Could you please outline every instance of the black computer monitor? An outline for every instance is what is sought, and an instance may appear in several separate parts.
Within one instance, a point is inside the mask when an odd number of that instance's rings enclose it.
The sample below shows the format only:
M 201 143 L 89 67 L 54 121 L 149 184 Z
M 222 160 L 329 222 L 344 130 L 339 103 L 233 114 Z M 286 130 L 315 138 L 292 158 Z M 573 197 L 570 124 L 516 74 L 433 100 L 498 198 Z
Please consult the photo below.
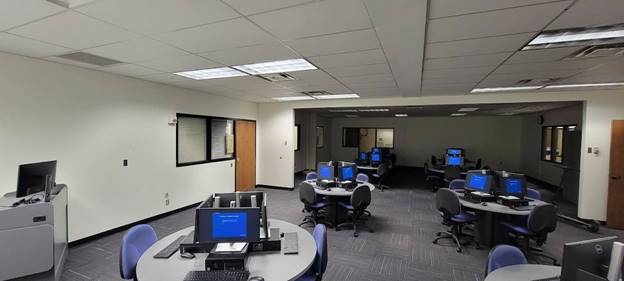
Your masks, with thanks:
M 217 209 L 211 208 L 198 208 L 196 211 L 196 224 L 195 229 L 197 242 L 202 243 L 235 242 L 254 242 L 260 240 L 260 208 L 221 208 Z
M 525 176 L 521 174 L 511 173 L 504 173 L 499 180 L 500 186 L 500 190 L 501 194 L 508 196 L 515 196 L 521 198 L 521 199 L 525 197 L 527 193 L 527 189 L 526 180 Z
M 323 180 L 332 180 L 335 178 L 334 173 L 334 166 L 329 165 L 326 163 L 319 163 L 317 170 L 318 179 Z
M 576 278 L 585 274 L 590 274 L 602 277 L 606 277 L 610 260 L 613 243 L 618 238 L 614 236 L 589 240 L 569 243 L 564 244 L 561 277 L 561 281 L 583 281 L 588 279 L 582 279 Z
M 371 153 L 371 162 L 377 164 L 381 162 L 381 153 L 373 153 L 375 152 Z
M 461 148 L 448 148 L 446 154 L 450 156 L 463 156 L 464 154 L 464 150 Z
M 446 165 L 449 166 L 463 166 L 464 164 L 464 158 L 460 156 L 447 156 L 446 159 Z
M 51 191 L 51 187 L 55 185 L 55 180 L 57 161 L 47 161 L 49 162 L 44 162 L 20 165 L 18 169 L 18 176 L 16 197 L 24 197 L 36 193 L 46 191 L 46 187 Z
M 364 162 L 368 161 L 368 153 L 366 152 L 359 152 L 358 159 L 359 160 Z
M 493 179 L 492 175 L 482 173 L 481 171 L 477 172 L 468 172 L 466 178 L 465 186 L 464 188 L 469 191 L 475 191 L 487 193 L 490 193 Z
M 347 165 L 339 168 L 339 175 L 340 181 L 354 181 L 356 176 L 357 171 L 357 167 L 353 165 Z

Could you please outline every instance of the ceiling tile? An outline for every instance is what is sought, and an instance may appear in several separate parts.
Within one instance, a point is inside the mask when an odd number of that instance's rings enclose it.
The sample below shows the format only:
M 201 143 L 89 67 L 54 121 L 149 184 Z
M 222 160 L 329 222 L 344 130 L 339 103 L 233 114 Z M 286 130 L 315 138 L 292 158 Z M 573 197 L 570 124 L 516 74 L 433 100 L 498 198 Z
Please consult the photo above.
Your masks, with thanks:
M 227 65 L 237 65 L 262 62 L 300 58 L 297 54 L 288 48 L 277 42 L 272 42 L 274 43 L 237 48 L 223 50 L 205 53 L 201 53 L 200 55 L 214 61 Z
M 4 30 L 37 20 L 65 10 L 64 8 L 46 1 L 38 0 L 2 0 L 0 3 L 0 31 Z
M 386 59 L 383 53 L 379 48 L 374 50 L 362 51 L 339 54 L 322 56 L 312 57 L 307 59 L 319 67 L 324 68 L 329 68 L 373 64 L 386 63 Z
M 221 67 L 222 65 L 216 63 L 206 59 L 197 55 L 183 55 L 185 56 L 172 57 L 156 59 L 147 61 L 139 62 L 137 64 L 154 69 L 160 70 L 164 72 L 179 72 L 193 70 L 212 68 Z
M 136 62 L 159 58 L 173 57 L 185 55 L 187 53 L 181 50 L 148 38 L 139 38 L 131 40 L 102 46 L 84 50 L 85 52 L 125 62 Z
M 323 71 L 321 70 L 309 70 L 305 71 L 300 71 L 288 73 L 291 75 L 296 78 L 300 80 L 308 81 L 325 80 L 334 80 L 333 78 Z
M 361 0 L 327 0 L 275 11 L 261 14 L 249 17 L 250 19 L 264 28 L 276 36 L 283 40 L 300 38 L 367 28 L 372 27 L 366 10 Z
M 0 33 L 0 51 L 21 55 L 33 57 L 42 57 L 58 55 L 72 52 L 72 50 L 70 49 L 41 42 L 11 34 L 5 33 Z
M 154 36 L 157 38 L 172 45 L 179 47 L 193 53 L 200 53 L 212 51 L 272 42 L 275 41 L 271 36 L 244 18 L 237 19 L 190 28 Z
M 440 85 L 455 84 L 459 84 L 476 83 L 483 79 L 483 76 L 479 75 L 480 76 L 461 76 L 442 78 L 423 79 L 423 85 Z
M 453 84 L 455 85 L 450 85 L 438 87 L 422 87 L 422 95 L 427 96 L 447 95 L 468 94 L 474 88 L 475 84 Z
M 374 82 L 369 82 L 349 83 L 345 83 L 348 87 L 356 91 L 363 89 L 371 89 L 382 88 L 397 87 L 396 83 L 393 81 L 378 81 Z
M 224 0 L 224 2 L 228 4 L 239 12 L 245 15 L 248 15 L 265 12 L 269 11 L 297 5 L 307 2 L 311 2 L 316 0 L 255 0 L 251 1 L 247 0 Z
M 379 98 L 393 96 L 401 96 L 401 94 L 399 88 L 395 87 L 381 87 L 381 88 L 359 89 L 355 91 L 355 92 L 363 98 Z
M 100 21 L 70 10 L 59 14 L 55 15 L 27 25 L 11 30 L 11 33 L 66 47 L 74 49 L 83 49 L 125 40 L 135 37 L 136 35 Z
M 611 58 L 596 58 L 592 59 L 587 59 L 565 60 L 549 62 L 530 63 L 520 64 L 504 64 L 499 67 L 496 71 L 497 74 L 515 73 L 540 72 L 555 71 L 564 70 L 585 69 L 599 65 L 607 62 Z
M 536 33 L 523 33 L 519 34 L 501 36 L 475 39 L 464 40 L 449 42 L 426 44 L 426 58 L 441 58 L 463 56 L 486 54 L 515 51 L 519 50 L 526 43 L 533 38 Z
M 430 20 L 428 24 L 427 41 L 429 43 L 442 42 L 502 35 L 509 34 L 514 34 L 526 32 L 539 31 L 564 10 L 572 1 L 565 1 L 563 2 L 556 2 L 547 4 L 522 7 L 475 14 L 470 14 L 461 16 L 435 19 Z
M 470 76 L 483 77 L 493 70 L 494 70 L 495 66 L 489 66 L 485 67 L 461 68 L 449 69 L 427 70 L 423 71 L 423 79 L 430 79 L 443 78 L 463 76 Z
M 427 70 L 443 69 L 458 68 L 476 67 L 487 66 L 495 66 L 501 63 L 513 53 L 511 52 L 505 52 L 503 53 L 498 53 L 482 55 L 465 56 L 457 57 L 443 58 L 429 59 L 425 60 L 425 64 L 424 69 Z
M 429 7 L 429 18 L 436 18 L 454 16 L 466 14 L 477 13 L 487 11 L 504 9 L 547 2 L 552 2 L 552 0 L 474 0 L 468 1 L 446 0 L 431 0 Z
M 160 71 L 147 68 L 142 66 L 130 64 L 117 64 L 111 66 L 100 68 L 98 70 L 129 76 L 143 76 L 153 74 L 161 73 Z
M 346 77 L 367 75 L 376 74 L 391 74 L 391 71 L 387 63 L 380 63 L 382 64 L 363 65 L 357 66 L 343 67 L 327 69 L 324 70 L 335 77 Z
M 64 64 L 76 66 L 80 67 L 94 69 L 92 68 L 97 68 L 100 66 L 84 63 L 79 62 L 72 60 L 66 59 L 59 57 L 55 56 L 52 56 L 48 57 L 42 58 L 48 61 L 50 61 Z
M 377 82 L 384 82 L 389 81 L 394 83 L 394 77 L 390 74 L 377 74 L 373 75 L 368 75 L 349 77 L 345 77 L 339 78 L 340 81 L 346 84 L 364 83 Z
M 548 62 L 561 60 L 563 58 L 584 48 L 585 47 L 561 47 L 563 48 L 542 49 L 519 51 L 517 52 L 506 61 L 506 64 L 527 63 Z
M 438 84 L 436 83 L 432 84 L 428 83 L 425 79 L 423 82 L 422 89 L 435 89 L 456 88 L 463 88 L 461 89 L 469 88 L 473 88 L 476 84 L 476 82 L 464 83 L 454 83 Z
M 316 56 L 366 50 L 381 48 L 374 30 L 372 29 L 367 29 L 365 30 L 361 30 L 328 35 L 307 38 L 288 41 L 284 42 L 286 44 L 294 49 L 303 56 Z
M 162 83 L 178 83 L 184 81 L 190 81 L 194 80 L 192 79 L 177 75 L 168 73 L 163 73 L 159 74 L 154 74 L 142 76 L 139 76 L 138 78 L 151 81 Z
M 547 27 L 548 30 L 569 28 L 586 27 L 590 27 L 615 24 L 624 23 L 624 3 L 620 0 L 579 0 L 569 9 L 560 16 Z
M 220 1 L 214 0 L 135 0 L 131 1 L 123 0 L 100 0 L 90 4 L 80 7 L 77 10 L 88 15 L 140 33 L 147 34 L 161 33 L 238 17 L 240 15 Z
M 624 69 L 624 57 L 619 57 L 621 58 L 614 59 L 610 62 L 602 65 L 590 71 L 585 71 L 578 74 L 568 79 L 562 81 L 561 83 L 567 84 L 578 83 L 585 83 L 608 82 L 624 82 L 624 72 L 621 70 Z

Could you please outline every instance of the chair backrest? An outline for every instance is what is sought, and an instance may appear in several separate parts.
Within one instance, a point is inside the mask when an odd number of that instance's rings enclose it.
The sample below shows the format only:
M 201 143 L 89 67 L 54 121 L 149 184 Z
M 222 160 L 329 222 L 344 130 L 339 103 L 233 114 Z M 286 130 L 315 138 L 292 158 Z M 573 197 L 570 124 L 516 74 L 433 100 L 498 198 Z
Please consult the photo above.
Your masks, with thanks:
M 457 189 L 464 189 L 465 185 L 465 180 L 461 179 L 453 179 L 449 184 L 448 188 L 452 190 Z
M 299 193 L 300 201 L 306 206 L 313 205 L 316 201 L 316 193 L 313 186 L 310 184 L 305 182 L 301 182 L 299 186 Z
M 353 192 L 350 199 L 351 205 L 357 210 L 364 210 L 371 202 L 371 192 L 369 187 L 365 185 L 361 185 L 361 186 L 356 187 Z
M 386 172 L 387 174 L 388 168 L 387 163 L 383 162 L 384 163 L 381 163 L 377 169 L 377 174 L 381 177 L 385 176 Z
M 143 253 L 158 240 L 154 230 L 151 226 L 144 224 L 137 225 L 129 229 L 123 237 L 120 252 L 119 262 L 120 270 L 121 279 L 135 279 L 136 275 L 136 267 L 139 260 Z
M 449 180 L 451 180 L 461 178 L 461 171 L 460 167 L 456 166 L 449 166 L 445 168 L 444 173 L 444 177 Z
M 306 180 L 315 180 L 319 177 L 318 176 L 316 172 L 308 172 L 310 173 L 306 174 Z
M 423 165 L 424 173 L 424 174 L 426 177 L 429 173 L 429 165 L 426 161 Z
M 475 165 L 475 169 L 481 169 L 482 165 L 482 159 L 480 158 L 478 158 Z
M 436 198 L 436 208 L 443 214 L 445 218 L 449 218 L 458 214 L 461 212 L 461 204 L 458 195 L 453 191 L 447 188 L 442 188 L 437 191 Z
M 527 197 L 538 200 L 541 200 L 542 198 L 541 194 L 538 190 L 530 188 L 527 188 Z
M 534 207 L 530 213 L 527 222 L 527 229 L 531 232 L 536 234 L 539 236 L 544 236 L 551 232 L 553 232 L 556 230 L 557 222 L 557 210 L 555 206 L 550 204 L 545 204 Z
M 499 268 L 507 266 L 522 264 L 526 264 L 527 260 L 525 256 L 521 250 L 515 247 L 508 245 L 499 245 L 490 251 L 487 261 L 486 266 L 486 276 L 493 271 Z
M 434 155 L 432 155 L 431 158 L 431 164 L 434 166 L 436 166 L 438 162 L 437 161 L 437 157 Z
M 313 269 L 317 276 L 321 277 L 326 270 L 328 261 L 328 253 L 327 232 L 325 224 L 317 224 L 314 229 L 313 234 L 314 239 L 316 243 L 317 249 L 316 257 L 313 265 Z
M 369 182 L 369 178 L 368 175 L 362 173 L 358 173 L 356 177 L 356 181 L 361 182 Z

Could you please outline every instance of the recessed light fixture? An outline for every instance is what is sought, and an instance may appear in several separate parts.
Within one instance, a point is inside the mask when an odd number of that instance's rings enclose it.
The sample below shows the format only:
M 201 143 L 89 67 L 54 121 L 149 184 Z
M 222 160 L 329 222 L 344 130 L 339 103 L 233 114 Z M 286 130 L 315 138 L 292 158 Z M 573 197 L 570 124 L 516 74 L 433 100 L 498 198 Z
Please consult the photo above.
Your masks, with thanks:
M 504 87 L 484 88 L 475 88 L 471 90 L 471 93 L 484 93 L 495 92 L 514 91 L 518 91 L 537 90 L 542 88 L 545 86 L 520 86 L 518 87 Z
M 387 112 L 390 110 L 386 108 L 366 108 L 364 109 L 358 109 L 358 111 L 363 112 Z
M 311 100 L 315 99 L 309 96 L 288 96 L 286 97 L 276 97 L 272 98 L 273 100 L 282 101 L 295 101 L 307 100 Z
M 620 43 L 624 42 L 624 24 L 615 25 L 591 28 L 579 28 L 550 31 L 546 31 L 541 33 L 524 47 L 523 50 L 538 49 L 551 48 L 569 46 L 581 46 Z
M 350 118 L 355 118 L 359 117 L 359 115 L 349 114 L 347 115 L 345 115 L 345 117 Z
M 356 94 L 327 94 L 325 95 L 316 95 L 312 96 L 313 98 L 318 99 L 342 99 L 359 98 L 360 96 Z
M 450 116 L 457 117 L 461 116 L 465 116 L 468 114 L 466 113 L 454 113 L 450 114 Z
M 254 75 L 276 73 L 289 72 L 318 69 L 313 65 L 304 59 L 291 59 L 287 60 L 283 60 L 243 65 L 235 66 L 232 67 L 244 72 Z
M 247 76 L 247 74 L 228 67 L 223 67 L 221 68 L 216 68 L 197 70 L 181 72 L 174 73 L 174 74 L 185 77 L 197 80 L 213 79 L 218 78 L 234 77 L 243 76 Z
M 544 88 L 550 89 L 565 88 L 574 88 L 595 87 L 613 87 L 624 86 L 624 82 L 609 82 L 607 83 L 596 83 L 576 84 L 571 84 L 553 85 L 549 85 Z
M 398 113 L 393 116 L 397 117 L 408 117 L 408 114 L 404 113 Z
M 349 113 L 358 112 L 358 110 L 354 109 L 331 109 L 333 110 L 328 110 L 329 112 L 336 113 Z
M 473 112 L 478 110 L 480 108 L 472 107 L 469 107 L 465 108 L 461 108 L 457 111 L 460 112 Z

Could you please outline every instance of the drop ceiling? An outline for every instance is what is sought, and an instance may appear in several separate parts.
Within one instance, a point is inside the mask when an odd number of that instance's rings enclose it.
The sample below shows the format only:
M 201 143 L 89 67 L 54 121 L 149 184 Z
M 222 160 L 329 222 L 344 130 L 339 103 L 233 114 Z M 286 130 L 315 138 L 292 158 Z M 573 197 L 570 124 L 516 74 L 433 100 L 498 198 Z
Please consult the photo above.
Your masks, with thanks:
M 546 30 L 624 23 L 624 2 L 620 0 L 587 0 L 565 1 L 539 0 L 404 0 L 390 1 L 368 0 L 175 0 L 110 0 L 72 1 L 68 8 L 43 0 L 2 0 L 0 4 L 0 51 L 68 64 L 254 102 L 273 102 L 271 98 L 298 95 L 304 91 L 326 91 L 339 94 L 356 93 L 363 98 L 374 98 L 455 95 L 467 95 L 472 88 L 513 86 L 520 80 L 542 81 L 555 78 L 558 84 L 624 81 L 624 57 L 563 59 L 583 49 L 578 47 L 523 51 L 518 51 L 540 32 Z M 174 75 L 175 72 L 305 57 L 319 69 L 289 73 L 295 81 L 271 82 L 252 76 L 205 80 L 194 80 Z M 58 56 L 79 51 L 123 62 L 104 67 L 63 59 Z

